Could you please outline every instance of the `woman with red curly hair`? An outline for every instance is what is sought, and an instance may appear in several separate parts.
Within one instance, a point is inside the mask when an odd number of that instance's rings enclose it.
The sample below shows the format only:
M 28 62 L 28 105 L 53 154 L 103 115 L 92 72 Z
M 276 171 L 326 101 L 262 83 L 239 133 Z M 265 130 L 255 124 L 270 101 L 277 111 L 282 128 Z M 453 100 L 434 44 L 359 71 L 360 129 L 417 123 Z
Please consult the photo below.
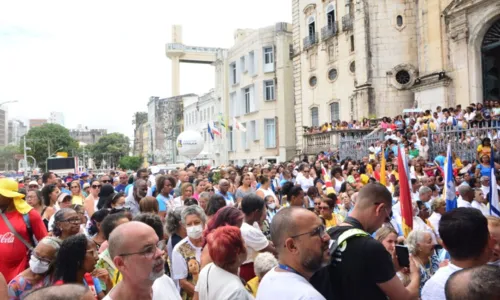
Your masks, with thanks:
M 244 215 L 241 211 L 234 207 L 227 206 L 220 209 L 208 223 L 207 227 L 204 231 L 203 235 L 205 243 L 209 234 L 219 227 L 228 225 L 233 226 L 240 228 L 242 224 L 244 219 Z M 201 266 L 202 270 L 208 263 L 213 262 L 209 253 L 208 248 L 205 244 L 201 256 Z
M 249 300 L 254 299 L 246 289 L 238 275 L 238 270 L 241 264 L 246 260 L 247 254 L 245 245 L 239 228 L 234 226 L 223 226 L 216 229 L 207 236 L 207 247 L 213 262 L 208 264 L 200 273 L 195 290 L 197 294 L 195 298 L 211 300 L 237 299 L 242 300 Z

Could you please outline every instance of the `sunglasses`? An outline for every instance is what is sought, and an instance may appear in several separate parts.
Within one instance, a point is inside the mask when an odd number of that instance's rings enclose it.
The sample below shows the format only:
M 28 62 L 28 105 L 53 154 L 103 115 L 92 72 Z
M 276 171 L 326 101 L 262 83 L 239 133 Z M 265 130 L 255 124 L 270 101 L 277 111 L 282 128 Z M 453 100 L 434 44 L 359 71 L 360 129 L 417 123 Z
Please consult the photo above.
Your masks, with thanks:
M 94 189 L 100 189 L 101 187 L 101 185 L 92 185 L 91 187 Z
M 102 180 L 102 183 L 111 183 L 111 180 Z
M 38 188 L 38 185 L 29 185 L 29 188 Z
M 207 189 L 206 191 L 210 192 L 214 192 L 216 190 L 212 189 Z

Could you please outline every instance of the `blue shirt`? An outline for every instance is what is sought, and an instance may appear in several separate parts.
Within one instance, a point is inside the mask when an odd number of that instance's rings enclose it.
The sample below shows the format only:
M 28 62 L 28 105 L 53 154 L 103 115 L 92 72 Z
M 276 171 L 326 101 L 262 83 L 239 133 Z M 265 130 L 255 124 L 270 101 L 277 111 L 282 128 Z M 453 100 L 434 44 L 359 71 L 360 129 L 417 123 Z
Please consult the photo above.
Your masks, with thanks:
M 124 192 L 127 185 L 122 184 L 118 184 L 115 188 L 115 190 L 117 193 L 122 192 Z
M 220 192 L 221 191 L 217 191 L 216 194 L 220 195 L 225 199 L 226 203 L 226 205 L 230 205 L 235 203 L 234 198 L 234 197 L 229 191 L 225 193 L 227 194 L 225 195 Z
M 125 187 L 124 191 L 125 195 L 128 195 L 130 188 L 134 187 L 133 186 L 133 184 L 129 184 Z
M 156 198 L 158 202 L 159 206 L 159 211 L 162 212 L 167 211 L 167 205 L 168 201 L 172 199 L 172 196 L 168 197 L 170 198 L 165 197 L 161 194 L 158 194 Z
M 445 157 L 442 155 L 438 155 L 435 159 L 436 162 L 439 162 L 437 163 L 441 166 L 439 167 L 444 167 L 445 161 Z
M 490 166 L 486 167 L 480 164 L 478 164 L 476 168 L 480 170 L 480 173 L 481 177 L 484 176 L 491 177 L 491 168 Z

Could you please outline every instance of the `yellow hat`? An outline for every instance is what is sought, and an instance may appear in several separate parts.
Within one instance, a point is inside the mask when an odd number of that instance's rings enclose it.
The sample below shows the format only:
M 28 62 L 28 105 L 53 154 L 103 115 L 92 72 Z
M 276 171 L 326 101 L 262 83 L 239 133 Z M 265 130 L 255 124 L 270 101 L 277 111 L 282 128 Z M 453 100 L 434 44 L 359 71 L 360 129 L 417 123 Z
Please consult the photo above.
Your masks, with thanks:
M 16 209 L 19 213 L 24 214 L 28 213 L 32 208 L 31 206 L 27 204 L 24 200 L 24 195 L 18 192 L 18 183 L 12 179 L 6 178 L 0 178 L 0 195 L 9 198 L 13 198 Z
M 365 174 L 361 174 L 360 177 L 360 182 L 364 185 L 366 185 L 369 181 L 369 177 Z
M 19 197 L 24 198 L 24 194 L 18 193 L 18 184 L 15 180 L 8 178 L 3 178 L 1 179 L 0 180 L 0 195 L 1 195 L 8 198 L 15 198 Z

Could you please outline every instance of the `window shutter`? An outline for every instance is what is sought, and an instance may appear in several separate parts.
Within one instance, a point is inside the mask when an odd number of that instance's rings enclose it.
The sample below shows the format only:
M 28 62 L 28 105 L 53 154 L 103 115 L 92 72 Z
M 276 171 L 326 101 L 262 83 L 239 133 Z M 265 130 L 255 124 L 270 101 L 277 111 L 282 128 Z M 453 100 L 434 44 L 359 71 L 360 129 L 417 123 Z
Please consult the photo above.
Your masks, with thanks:
M 258 120 L 253 121 L 255 122 L 255 139 L 253 140 L 259 140 L 259 124 Z

